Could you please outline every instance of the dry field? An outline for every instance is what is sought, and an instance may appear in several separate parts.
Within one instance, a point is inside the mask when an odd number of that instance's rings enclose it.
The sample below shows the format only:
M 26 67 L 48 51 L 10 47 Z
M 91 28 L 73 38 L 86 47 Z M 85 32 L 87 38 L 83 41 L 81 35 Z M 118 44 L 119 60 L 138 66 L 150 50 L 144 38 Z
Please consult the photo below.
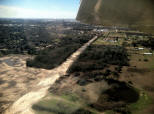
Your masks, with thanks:
M 36 89 L 35 86 L 39 81 L 44 79 L 44 78 L 48 77 L 48 73 L 49 73 L 47 70 L 41 69 L 27 68 L 26 65 L 26 59 L 30 57 L 29 56 L 23 55 L 12 55 L 8 56 L 2 57 L 0 59 L 0 113 L 10 106 L 11 104 L 23 95 L 28 92 L 34 90 L 32 89 Z
M 122 73 L 120 77 L 120 80 L 128 82 L 131 82 L 134 87 L 139 89 L 143 91 L 143 93 L 146 93 L 150 98 L 151 103 L 144 109 L 137 113 L 138 114 L 154 114 L 154 55 L 147 55 L 147 56 L 136 54 L 132 54 L 131 56 L 130 67 L 124 67 Z M 149 61 L 144 61 L 145 59 L 145 58 Z

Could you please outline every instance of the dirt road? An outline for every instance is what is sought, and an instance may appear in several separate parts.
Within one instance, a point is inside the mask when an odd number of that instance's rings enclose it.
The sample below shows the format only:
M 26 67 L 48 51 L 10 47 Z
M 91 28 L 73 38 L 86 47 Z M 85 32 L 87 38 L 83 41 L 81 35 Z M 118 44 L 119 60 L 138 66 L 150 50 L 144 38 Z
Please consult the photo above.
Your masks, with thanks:
M 34 114 L 34 111 L 31 109 L 32 105 L 38 101 L 46 95 L 48 91 L 48 88 L 58 79 L 59 79 L 60 76 L 65 75 L 67 71 L 72 64 L 79 56 L 87 47 L 88 46 L 94 41 L 98 38 L 97 37 L 96 35 L 94 38 L 89 41 L 89 42 L 85 44 L 75 52 L 62 64 L 58 67 L 54 69 L 53 69 L 50 71 L 49 72 L 50 77 L 46 78 L 38 83 L 34 89 L 30 92 L 24 95 L 16 101 L 14 102 L 12 106 L 10 106 L 10 108 L 5 111 L 4 114 Z

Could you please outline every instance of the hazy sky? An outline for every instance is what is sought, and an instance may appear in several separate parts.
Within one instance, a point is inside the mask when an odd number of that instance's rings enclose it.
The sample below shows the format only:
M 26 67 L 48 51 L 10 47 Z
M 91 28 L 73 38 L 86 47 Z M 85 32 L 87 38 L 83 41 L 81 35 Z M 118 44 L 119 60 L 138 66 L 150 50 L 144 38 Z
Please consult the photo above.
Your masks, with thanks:
M 74 18 L 76 17 L 79 6 L 80 0 L 0 0 L 0 18 L 35 18 Z

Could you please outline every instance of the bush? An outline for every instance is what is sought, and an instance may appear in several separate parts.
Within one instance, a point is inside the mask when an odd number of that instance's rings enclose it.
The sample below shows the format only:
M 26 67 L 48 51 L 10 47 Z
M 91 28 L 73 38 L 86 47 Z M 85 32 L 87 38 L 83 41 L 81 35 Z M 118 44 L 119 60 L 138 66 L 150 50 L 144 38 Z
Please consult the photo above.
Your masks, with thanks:
M 104 76 L 109 76 L 111 73 L 112 72 L 108 69 L 107 69 L 104 74 Z
M 88 82 L 88 81 L 84 79 L 80 80 L 76 83 L 79 84 L 81 86 L 83 86 L 89 83 Z
M 118 72 L 112 71 L 114 72 L 112 72 L 115 77 L 118 78 L 119 78 L 119 76 Z
M 0 51 L 0 57 L 3 56 L 3 55 Z
M 122 69 L 122 66 L 117 66 L 119 67 L 115 67 L 115 70 L 119 73 L 121 73 Z
M 145 62 L 148 62 L 148 59 L 144 59 Z

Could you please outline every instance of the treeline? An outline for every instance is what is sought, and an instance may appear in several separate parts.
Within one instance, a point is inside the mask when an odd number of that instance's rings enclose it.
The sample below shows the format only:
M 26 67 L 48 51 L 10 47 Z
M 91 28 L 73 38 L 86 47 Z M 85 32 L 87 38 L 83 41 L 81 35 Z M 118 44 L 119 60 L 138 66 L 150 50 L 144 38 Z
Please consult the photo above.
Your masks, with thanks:
M 153 50 L 154 50 L 154 38 L 149 38 L 146 40 L 140 40 L 132 43 L 132 44 L 134 47 L 139 46 L 140 46 L 140 45 L 145 47 L 150 48 Z
M 83 86 L 96 81 L 97 82 L 102 80 L 111 79 L 118 79 L 122 71 L 122 67 L 124 66 L 128 66 L 129 65 L 129 61 L 127 51 L 124 47 L 112 45 L 92 45 L 88 47 L 85 52 L 81 54 L 77 61 L 73 63 L 73 65 L 68 69 L 67 73 L 72 74 L 75 76 L 79 77 L 79 80 L 76 82 L 81 86 Z M 109 67 L 113 66 L 112 67 L 112 68 Z
M 81 55 L 78 60 L 78 61 L 75 62 L 69 70 L 70 73 L 77 72 L 85 72 L 95 70 L 103 69 L 108 65 L 112 65 L 127 66 L 128 64 L 128 55 L 126 50 L 122 47 L 118 46 L 114 46 L 92 45 L 93 46 L 89 46 L 87 50 L 82 54 Z
M 82 31 L 82 32 L 79 30 L 70 29 L 72 30 L 59 30 L 58 26 L 65 26 L 65 22 L 66 23 L 68 22 L 58 21 L 53 21 L 53 22 L 42 20 L 31 20 L 13 19 L 0 19 L 0 56 L 10 54 L 28 54 L 37 55 L 40 51 L 41 50 L 47 47 L 57 47 L 61 45 L 63 45 L 68 42 L 70 43 L 75 41 L 75 42 L 79 43 L 82 42 L 86 42 L 85 38 L 83 38 L 77 39 L 73 37 L 82 37 L 83 33 L 83 31 L 85 31 L 84 34 L 88 34 L 89 31 L 83 30 Z M 82 28 L 80 27 L 81 25 L 84 29 L 85 28 L 88 26 L 79 23 L 69 22 L 69 26 L 68 24 L 67 27 L 72 27 L 72 28 L 76 27 L 77 28 Z M 67 36 L 67 40 L 66 37 L 63 36 Z M 59 41 L 60 39 L 60 43 Z
M 59 47 L 54 49 L 50 49 L 50 48 L 42 50 L 35 58 L 31 60 L 27 60 L 27 66 L 30 67 L 42 68 L 47 69 L 51 69 L 57 66 L 67 59 L 68 56 L 80 47 L 79 43 L 78 45 L 68 45 L 63 47 Z
M 46 27 L 42 25 L 38 25 L 34 27 L 29 25 L 24 26 L 24 25 L 19 26 L 15 25 L 11 26 L 7 25 L 7 26 L 0 25 L 0 53 L 4 55 L 11 54 L 20 54 L 24 53 L 33 54 L 37 54 L 40 49 L 48 46 L 49 45 L 54 44 L 54 41 L 56 37 L 54 38 L 50 35 L 46 29 Z M 22 22 L 21 24 L 23 24 Z
M 24 53 L 24 51 L 30 52 L 28 51 L 33 50 L 31 46 L 28 43 L 25 35 L 24 34 L 24 30 L 22 26 L 20 27 L 8 27 L 0 26 L 0 51 L 1 55 L 5 55 L 14 53 L 16 54 L 20 53 Z
M 86 34 L 82 36 L 71 37 L 71 36 L 64 38 L 61 39 L 58 45 L 55 46 L 57 47 L 48 48 L 43 50 L 37 55 L 36 56 L 34 59 L 28 60 L 27 61 L 27 66 L 30 67 L 42 68 L 47 69 L 51 69 L 56 67 L 62 63 L 64 61 L 75 51 L 85 43 L 90 40 L 93 36 L 88 36 L 90 35 Z

